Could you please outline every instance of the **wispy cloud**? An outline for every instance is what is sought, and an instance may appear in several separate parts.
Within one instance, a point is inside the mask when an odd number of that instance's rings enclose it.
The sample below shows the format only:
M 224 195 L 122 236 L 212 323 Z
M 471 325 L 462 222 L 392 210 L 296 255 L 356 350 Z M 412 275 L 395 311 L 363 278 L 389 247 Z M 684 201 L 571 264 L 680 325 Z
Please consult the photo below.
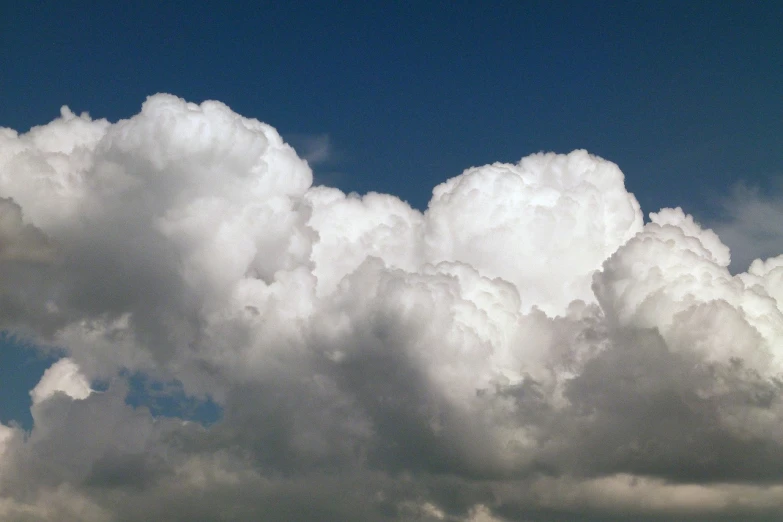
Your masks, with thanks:
M 722 201 L 723 215 L 710 224 L 731 249 L 732 255 L 732 269 L 736 271 L 746 271 L 753 260 L 777 256 L 783 252 L 783 187 L 778 186 L 770 190 L 766 190 L 745 184 L 738 184 L 733 190 L 730 196 Z
M 286 140 L 294 147 L 299 157 L 307 161 L 312 167 L 326 163 L 335 159 L 335 152 L 329 134 L 294 134 L 285 134 Z

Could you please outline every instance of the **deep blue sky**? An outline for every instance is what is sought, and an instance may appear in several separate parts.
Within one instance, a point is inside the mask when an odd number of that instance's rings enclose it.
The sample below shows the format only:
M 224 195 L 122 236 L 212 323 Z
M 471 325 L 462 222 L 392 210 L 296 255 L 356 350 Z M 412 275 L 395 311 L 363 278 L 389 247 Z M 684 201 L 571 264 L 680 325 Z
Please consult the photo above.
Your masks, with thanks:
M 61 105 L 114 120 L 135 114 L 146 96 L 163 90 L 196 102 L 218 98 L 240 113 L 271 123 L 284 135 L 329 134 L 337 158 L 316 170 L 326 182 L 349 190 L 393 192 L 422 208 L 434 185 L 470 166 L 496 161 L 513 161 L 538 150 L 565 152 L 581 147 L 618 163 L 646 212 L 678 204 L 696 212 L 738 179 L 760 180 L 781 174 L 783 152 L 783 2 L 337 2 L 91 2 L 4 1 L 0 31 L 0 124 L 22 130 L 55 118 Z
M 566 152 L 581 147 L 618 163 L 646 213 L 677 204 L 705 218 L 715 209 L 714 202 L 740 179 L 764 186 L 783 172 L 783 2 L 432 2 L 173 2 L 50 2 L 0 0 L 0 125 L 24 130 L 57 117 L 61 105 L 113 120 L 134 115 L 147 95 L 163 91 L 197 102 L 216 98 L 240 113 L 275 125 L 284 137 L 329 135 L 334 156 L 315 168 L 319 180 L 346 190 L 393 192 L 420 208 L 426 205 L 433 186 L 471 166 L 496 161 L 513 161 L 539 150 Z M 15 386 L 23 398 L 40 374 L 35 364 Z M 8 408 L 0 404 L 0 420 L 8 421 Z

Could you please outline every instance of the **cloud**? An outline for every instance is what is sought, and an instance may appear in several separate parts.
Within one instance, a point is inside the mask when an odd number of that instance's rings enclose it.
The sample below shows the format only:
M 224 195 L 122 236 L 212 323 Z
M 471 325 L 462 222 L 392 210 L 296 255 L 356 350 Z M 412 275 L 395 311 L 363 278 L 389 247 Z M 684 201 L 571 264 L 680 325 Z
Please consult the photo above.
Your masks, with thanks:
M 537 154 L 524 158 L 516 165 L 496 164 L 470 169 L 435 188 L 427 213 L 427 229 L 425 237 L 431 260 L 463 261 L 489 275 L 500 277 L 515 284 L 523 301 L 523 310 L 536 306 L 550 313 L 561 313 L 570 302 L 576 299 L 591 301 L 590 283 L 592 274 L 611 253 L 642 229 L 642 216 L 636 198 L 624 190 L 622 173 L 616 165 L 580 150 L 567 155 Z
M 308 134 L 295 134 L 287 137 L 297 151 L 298 155 L 307 161 L 309 165 L 314 166 L 328 161 L 334 157 L 334 151 L 330 136 L 326 134 L 306 135 Z
M 0 258 L 4 262 L 39 262 L 44 263 L 53 261 L 56 251 L 55 247 L 51 245 L 47 237 L 38 229 L 33 226 L 24 224 L 21 209 L 12 199 L 0 199 Z
M 703 520 L 718 517 L 765 521 L 782 510 L 783 472 L 783 257 L 755 262 L 746 274 L 729 273 L 730 252 L 718 235 L 678 208 L 653 212 L 647 224 L 617 165 L 583 151 L 533 154 L 517 163 L 473 167 L 436 187 L 424 213 L 390 194 L 347 195 L 332 187 L 314 186 L 310 166 L 269 125 L 237 115 L 219 101 L 193 104 L 169 95 L 155 95 L 132 118 L 111 124 L 63 109 L 60 118 L 23 134 L 4 128 L 0 135 L 0 319 L 3 328 L 68 354 L 47 371 L 32 392 L 33 430 L 0 425 L 0 515 L 5 520 L 318 520 L 490 522 L 532 520 Z M 129 374 L 178 385 L 157 391 L 217 402 L 223 417 L 208 426 L 132 404 Z
M 738 272 L 747 269 L 754 260 L 778 255 L 783 249 L 783 233 L 778 225 L 783 219 L 783 201 L 779 187 L 765 194 L 758 188 L 740 184 L 735 186 L 730 196 L 722 202 L 723 217 L 714 221 L 713 226 L 723 240 L 732 250 L 732 268 Z
M 92 391 L 86 378 L 81 374 L 77 365 L 70 359 L 66 357 L 61 359 L 53 364 L 50 368 L 45 371 L 40 381 L 30 393 L 33 403 L 36 404 L 51 397 L 57 393 L 62 393 L 74 399 L 83 399 L 89 396 Z

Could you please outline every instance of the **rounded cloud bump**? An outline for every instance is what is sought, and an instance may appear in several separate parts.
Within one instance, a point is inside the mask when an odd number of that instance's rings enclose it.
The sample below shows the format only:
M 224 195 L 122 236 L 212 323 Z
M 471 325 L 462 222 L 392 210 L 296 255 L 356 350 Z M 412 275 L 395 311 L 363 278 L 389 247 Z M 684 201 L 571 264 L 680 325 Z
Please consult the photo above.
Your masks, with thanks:
M 463 521 L 562 520 L 577 512 L 593 520 L 767 519 L 783 507 L 783 260 L 754 261 L 747 273 L 731 275 L 729 248 L 679 208 L 652 213 L 647 224 L 617 165 L 584 152 L 534 154 L 515 163 L 474 167 L 436 187 L 423 213 L 392 195 L 372 193 L 361 196 L 313 184 L 310 168 L 271 126 L 236 114 L 219 102 L 190 103 L 170 95 L 155 95 L 130 119 L 112 123 L 63 110 L 60 118 L 23 134 L 0 128 L 0 323 L 4 330 L 67 353 L 32 391 L 33 430 L 0 425 L 0 517 L 4 520 L 250 520 Z M 214 400 L 222 409 L 222 419 L 208 427 L 127 404 L 130 374 L 180 382 L 186 395 Z

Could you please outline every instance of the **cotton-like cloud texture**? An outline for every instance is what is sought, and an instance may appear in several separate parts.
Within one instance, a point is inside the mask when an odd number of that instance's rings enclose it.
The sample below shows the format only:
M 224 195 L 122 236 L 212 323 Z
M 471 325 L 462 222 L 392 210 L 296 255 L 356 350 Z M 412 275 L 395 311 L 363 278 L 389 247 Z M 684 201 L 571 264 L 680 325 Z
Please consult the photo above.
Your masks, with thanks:
M 33 431 L 0 425 L 0 519 L 11 521 L 137 521 L 160 520 L 371 521 L 777 520 L 783 505 L 783 257 L 754 262 L 749 272 L 731 275 L 729 248 L 679 208 L 652 213 L 647 224 L 617 165 L 584 152 L 530 155 L 518 163 L 474 167 L 434 188 L 430 206 L 422 213 L 394 196 L 374 193 L 360 196 L 313 184 L 310 166 L 269 125 L 237 115 L 218 101 L 196 105 L 168 95 L 150 96 L 137 116 L 113 124 L 63 109 L 61 117 L 25 134 L 0 130 L 0 328 L 65 353 L 32 391 Z M 127 404 L 128 375 L 142 373 L 164 382 L 180 382 L 186 394 L 220 404 L 223 418 L 208 427 Z

